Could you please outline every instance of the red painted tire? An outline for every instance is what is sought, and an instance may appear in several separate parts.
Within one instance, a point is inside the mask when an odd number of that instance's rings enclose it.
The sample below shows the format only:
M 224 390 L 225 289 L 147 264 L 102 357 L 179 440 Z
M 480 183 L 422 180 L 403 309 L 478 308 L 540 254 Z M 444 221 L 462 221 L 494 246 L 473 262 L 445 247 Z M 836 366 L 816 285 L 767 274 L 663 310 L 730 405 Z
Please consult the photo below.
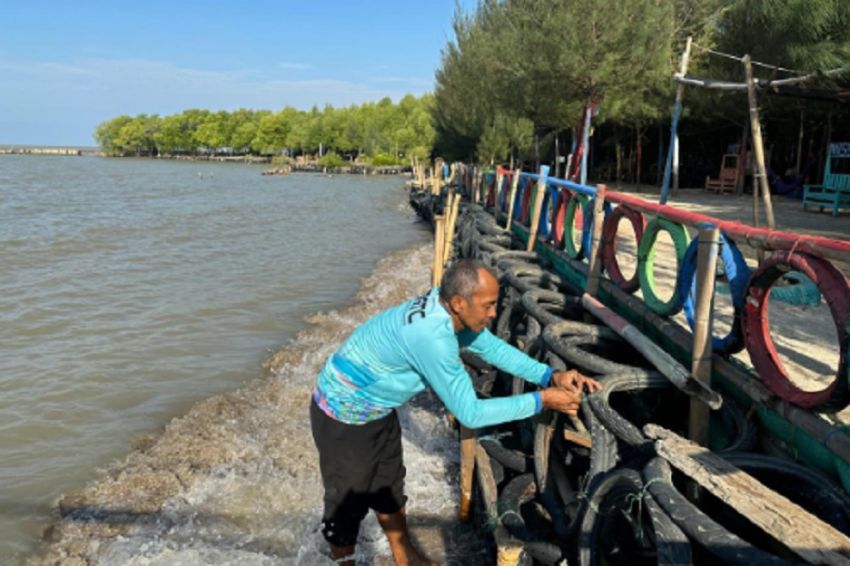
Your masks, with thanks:
M 844 274 L 826 260 L 805 254 L 790 254 L 779 252 L 770 257 L 752 274 L 747 290 L 743 316 L 743 323 L 747 348 L 753 365 L 766 386 L 775 394 L 789 402 L 804 408 L 811 408 L 826 404 L 844 407 L 848 400 L 848 349 L 850 345 L 850 286 Z M 790 270 L 801 272 L 814 282 L 824 297 L 835 323 L 840 352 L 836 378 L 825 388 L 819 391 L 807 391 L 800 388 L 791 380 L 784 368 L 770 335 L 768 316 L 769 293 L 771 285 Z
M 520 223 L 529 227 L 530 227 L 529 217 L 530 219 L 530 205 L 536 184 L 533 179 L 528 179 L 523 192 L 520 213 Z
M 642 237 L 646 222 L 644 216 L 639 212 L 625 205 L 619 205 L 605 220 L 603 226 L 602 240 L 603 244 L 602 251 L 602 259 L 604 267 L 612 282 L 627 293 L 634 293 L 640 286 L 637 267 L 631 278 L 627 279 L 623 276 L 616 259 L 616 236 L 619 223 L 622 218 L 627 219 L 631 224 L 635 234 L 637 247 Z
M 492 180 L 488 185 L 486 204 L 487 207 L 491 207 L 495 205 L 496 199 L 496 182 L 497 176 L 495 173 Z
M 561 249 L 564 237 L 564 224 L 566 208 L 572 194 L 567 189 L 561 189 L 558 193 L 558 195 L 554 210 L 552 222 L 553 223 L 552 234 L 552 240 L 553 246 L 557 249 Z

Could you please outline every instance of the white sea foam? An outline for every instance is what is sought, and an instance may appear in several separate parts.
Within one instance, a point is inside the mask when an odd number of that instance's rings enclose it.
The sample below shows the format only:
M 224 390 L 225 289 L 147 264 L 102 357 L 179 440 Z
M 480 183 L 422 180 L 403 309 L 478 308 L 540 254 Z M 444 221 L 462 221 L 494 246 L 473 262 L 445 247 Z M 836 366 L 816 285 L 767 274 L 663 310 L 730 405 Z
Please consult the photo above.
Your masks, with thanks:
M 187 416 L 174 422 L 158 442 L 174 444 L 179 454 L 198 436 L 215 436 L 215 453 L 225 455 L 209 472 L 193 475 L 180 492 L 164 501 L 155 521 L 136 519 L 117 536 L 89 535 L 86 556 L 101 564 L 153 565 L 158 564 L 276 564 L 311 565 L 332 564 L 319 528 L 322 509 L 322 486 L 308 419 L 309 396 L 317 373 L 326 358 L 355 327 L 377 312 L 427 289 L 432 251 L 427 244 L 389 255 L 364 281 L 351 307 L 309 316 L 310 327 L 267 360 L 270 376 L 216 400 L 196 406 Z M 455 522 L 457 499 L 458 444 L 446 421 L 443 407 L 432 393 L 425 392 L 400 410 L 407 477 L 408 513 L 414 534 L 426 551 L 450 563 L 483 563 L 481 542 L 471 528 L 462 528 Z M 357 556 L 359 564 L 392 563 L 389 547 L 373 514 L 368 515 L 361 528 Z M 109 471 L 112 476 L 133 470 L 133 457 Z M 65 529 L 66 547 L 79 532 Z

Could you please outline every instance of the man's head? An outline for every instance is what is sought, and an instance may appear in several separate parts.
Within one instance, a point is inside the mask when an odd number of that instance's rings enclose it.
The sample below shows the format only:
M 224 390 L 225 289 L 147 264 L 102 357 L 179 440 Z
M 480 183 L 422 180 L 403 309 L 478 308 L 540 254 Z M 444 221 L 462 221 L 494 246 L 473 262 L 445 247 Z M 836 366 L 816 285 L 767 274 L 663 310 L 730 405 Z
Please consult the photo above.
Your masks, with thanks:
M 446 272 L 443 277 L 440 290 L 440 298 L 452 317 L 456 331 L 468 328 L 475 332 L 479 332 L 488 326 L 495 317 L 499 291 L 498 281 L 493 271 L 481 261 L 468 259 L 463 259 L 454 263 Z

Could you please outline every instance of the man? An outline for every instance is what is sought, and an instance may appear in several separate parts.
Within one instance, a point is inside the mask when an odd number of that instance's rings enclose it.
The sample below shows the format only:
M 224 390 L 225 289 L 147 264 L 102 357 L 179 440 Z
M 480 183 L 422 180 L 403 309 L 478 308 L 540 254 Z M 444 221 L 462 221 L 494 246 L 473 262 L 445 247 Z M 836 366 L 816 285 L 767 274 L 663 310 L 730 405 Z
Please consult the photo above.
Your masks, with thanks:
M 496 313 L 499 287 L 496 277 L 484 263 L 461 259 L 448 269 L 439 288 L 380 313 L 356 329 L 323 366 L 312 395 L 311 420 L 313 434 L 319 453 L 324 492 L 323 533 L 336 560 L 353 554 L 359 526 L 369 509 L 373 509 L 388 539 L 396 564 L 430 564 L 411 544 L 406 528 L 401 433 L 395 409 L 430 385 L 453 415 L 467 428 L 477 428 L 529 417 L 546 408 L 575 415 L 584 389 L 595 391 L 600 385 L 574 371 L 556 372 L 502 341 L 487 330 Z M 542 387 L 533 393 L 479 400 L 460 358 L 460 348 L 466 348 L 494 366 Z

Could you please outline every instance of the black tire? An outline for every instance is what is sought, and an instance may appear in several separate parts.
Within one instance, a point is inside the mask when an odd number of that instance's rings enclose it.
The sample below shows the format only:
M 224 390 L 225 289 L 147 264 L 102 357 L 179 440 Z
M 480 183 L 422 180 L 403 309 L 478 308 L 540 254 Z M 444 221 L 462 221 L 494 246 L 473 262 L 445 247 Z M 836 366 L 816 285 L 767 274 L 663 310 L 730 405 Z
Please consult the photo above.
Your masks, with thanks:
M 672 473 L 666 460 L 656 457 L 644 467 L 643 478 L 655 500 L 671 518 L 691 539 L 723 562 L 729 564 L 745 564 L 749 566 L 776 565 L 789 564 L 784 560 L 759 549 L 735 535 L 709 517 L 684 497 L 672 484 Z
M 650 516 L 641 504 L 643 484 L 639 473 L 630 469 L 623 468 L 612 471 L 604 476 L 588 494 L 588 504 L 581 522 L 578 544 L 579 563 L 583 566 L 594 566 L 602 564 L 637 564 L 650 561 L 655 562 L 655 549 L 654 532 L 649 528 L 652 523 Z M 624 519 L 633 528 L 619 530 L 627 532 L 624 536 L 621 532 L 611 532 L 617 521 Z M 644 554 L 644 561 L 639 560 L 640 554 Z M 631 545 L 623 549 L 620 544 Z
M 491 459 L 499 463 L 506 468 L 519 473 L 525 473 L 533 469 L 533 467 L 529 457 L 524 453 L 518 450 L 507 448 L 497 439 L 493 437 L 479 437 L 478 442 L 487 453 Z

